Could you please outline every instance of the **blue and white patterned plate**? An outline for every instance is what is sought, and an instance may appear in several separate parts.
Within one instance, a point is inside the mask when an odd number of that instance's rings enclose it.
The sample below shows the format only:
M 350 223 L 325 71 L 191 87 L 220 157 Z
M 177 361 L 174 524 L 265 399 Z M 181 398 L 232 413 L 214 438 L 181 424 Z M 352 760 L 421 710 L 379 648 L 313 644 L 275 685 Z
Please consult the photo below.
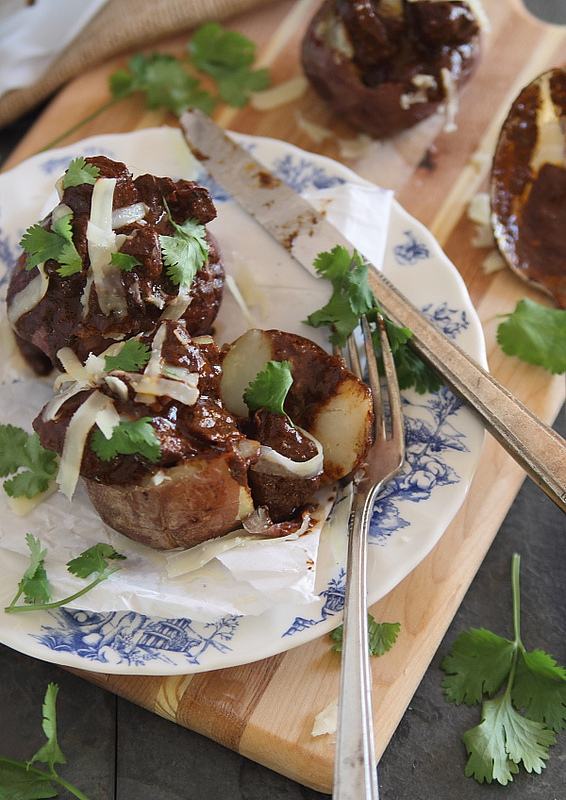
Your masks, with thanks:
M 72 609 L 13 616 L 0 613 L 0 642 L 44 660 L 78 668 L 123 674 L 181 674 L 232 666 L 267 657 L 325 634 L 339 623 L 344 595 L 345 533 L 342 529 L 322 538 L 317 567 L 317 605 L 280 605 L 258 617 L 229 616 L 201 623 L 188 618 L 163 619 L 126 611 L 97 613 Z M 483 427 L 445 387 L 435 394 L 404 393 L 407 457 L 403 473 L 388 485 L 376 503 L 372 522 L 369 561 L 369 595 L 374 603 L 402 580 L 432 549 L 462 504 L 478 461 L 483 439 Z M 101 153 L 126 161 L 134 172 L 148 171 L 174 177 L 193 177 L 199 168 L 176 129 L 163 128 L 118 135 L 99 136 L 35 157 L 0 177 L 0 195 L 11 200 L 0 205 L 0 285 L 4 292 L 10 270 L 18 255 L 18 241 L 24 229 L 50 206 L 46 201 L 54 182 L 72 156 Z M 461 278 L 428 231 L 393 202 L 382 270 L 444 333 L 485 366 L 485 349 L 481 326 Z M 321 341 L 320 333 L 301 325 L 305 315 L 298 298 L 316 280 L 306 273 L 285 284 L 287 255 L 254 223 L 244 220 L 243 213 L 221 188 L 201 175 L 214 196 L 219 216 L 212 226 L 221 243 L 227 266 L 246 293 L 259 327 L 281 327 Z M 326 189 L 361 180 L 356 174 L 337 162 L 299 149 L 285 142 L 237 135 L 265 165 L 298 190 Z M 233 300 L 227 299 L 218 320 L 217 333 L 219 339 L 235 337 Z M 254 266 L 269 264 L 269 280 L 249 288 Z M 29 428 L 29 418 L 19 423 Z M 5 515 L 0 524 L 10 524 Z

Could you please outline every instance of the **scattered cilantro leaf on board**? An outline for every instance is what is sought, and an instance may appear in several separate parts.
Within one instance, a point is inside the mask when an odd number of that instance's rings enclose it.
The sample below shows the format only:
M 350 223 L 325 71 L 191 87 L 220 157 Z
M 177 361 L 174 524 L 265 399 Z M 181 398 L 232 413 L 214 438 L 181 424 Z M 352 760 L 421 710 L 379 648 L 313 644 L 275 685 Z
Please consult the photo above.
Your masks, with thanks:
M 401 626 L 398 622 L 393 623 L 385 622 L 380 623 L 376 621 L 372 614 L 368 613 L 368 649 L 370 655 L 378 657 L 383 655 L 393 647 L 397 640 Z M 332 649 L 337 652 L 342 652 L 343 630 L 343 625 L 341 625 L 330 633 L 330 637 L 334 642 Z
M 100 170 L 96 165 L 87 163 L 83 156 L 79 156 L 71 161 L 63 177 L 63 188 L 65 189 L 84 184 L 88 184 L 93 185 L 100 175 Z
M 332 283 L 332 295 L 325 306 L 308 316 L 306 323 L 314 327 L 329 326 L 331 330 L 330 340 L 334 345 L 345 346 L 348 337 L 358 325 L 362 315 L 366 315 L 370 326 L 374 325 L 373 338 L 374 347 L 381 369 L 381 347 L 379 333 L 376 328 L 377 313 L 382 313 L 368 283 L 368 266 L 357 251 L 352 254 L 343 246 L 337 246 L 330 251 L 319 253 L 314 262 L 315 271 Z M 413 388 L 419 393 L 438 391 L 442 384 L 436 373 L 407 346 L 412 334 L 408 328 L 399 326 L 383 315 L 394 360 L 400 389 Z
M 244 402 L 252 412 L 262 408 L 274 414 L 285 415 L 284 403 L 293 381 L 290 361 L 268 361 L 263 370 L 258 373 L 253 381 L 249 384 L 244 393 Z
M 170 222 L 174 229 L 174 235 L 160 235 L 160 244 L 167 275 L 173 283 L 181 287 L 189 287 L 193 281 L 198 271 L 205 263 L 208 257 L 209 247 L 206 237 L 205 227 L 195 219 L 189 219 L 180 225 L 173 220 L 166 203 L 165 204 Z
M 80 578 L 88 578 L 94 573 L 102 573 L 109 566 L 108 560 L 125 560 L 126 557 L 116 551 L 112 545 L 105 543 L 99 543 L 84 551 L 78 556 L 67 563 L 68 571 Z
M 27 229 L 21 240 L 20 245 L 27 255 L 26 264 L 26 269 L 29 270 L 51 259 L 59 262 L 58 273 L 64 278 L 81 271 L 82 267 L 82 261 L 73 241 L 71 223 L 73 216 L 72 211 L 52 223 L 51 230 L 48 230 L 39 224 L 34 224 Z
M 127 455 L 140 454 L 153 463 L 159 459 L 161 452 L 159 441 L 152 426 L 150 417 L 144 417 L 134 421 L 121 421 L 114 429 L 111 436 L 108 440 L 98 428 L 92 435 L 91 446 L 95 454 L 103 461 L 109 461 L 118 454 Z
M 48 489 L 49 485 L 57 470 L 57 454 L 47 449 L 43 448 L 36 433 L 30 434 L 15 426 L 7 424 L 0 424 L 0 477 L 13 476 L 4 482 L 4 489 L 10 497 L 23 497 L 32 498 Z
M 515 309 L 497 328 L 497 341 L 504 352 L 508 355 L 515 356 L 527 363 L 540 366 L 555 374 L 566 373 L 566 310 L 547 307 L 528 299 L 518 301 Z
M 482 702 L 481 723 L 462 735 L 469 757 L 465 771 L 466 776 L 473 777 L 480 783 L 496 781 L 504 785 L 511 781 L 522 763 L 527 772 L 541 773 L 549 754 L 549 747 L 555 743 L 556 733 L 566 727 L 566 670 L 542 650 L 527 651 L 521 639 L 520 628 L 520 598 L 519 579 L 520 557 L 515 553 L 512 564 L 514 639 L 508 640 L 484 629 L 470 629 L 459 636 L 441 665 L 446 675 L 442 684 L 448 701 L 470 704 Z
M 47 740 L 28 762 L 22 762 L 6 758 L 0 758 L 0 800 L 41 800 L 58 796 L 57 785 L 79 800 L 88 800 L 87 796 L 79 789 L 60 776 L 56 770 L 56 765 L 67 763 L 58 743 L 57 730 L 56 702 L 59 688 L 56 684 L 50 683 L 47 688 L 42 708 L 43 715 L 42 728 Z M 36 762 L 44 763 L 48 771 L 40 770 L 32 765 Z
M 30 553 L 30 562 L 18 584 L 18 590 L 15 597 L 12 601 L 11 606 L 15 606 L 17 602 L 23 594 L 25 604 L 35 605 L 42 604 L 50 601 L 51 597 L 51 593 L 44 564 L 46 550 L 42 548 L 39 539 L 28 532 L 26 535 L 26 540 Z
M 135 266 L 141 266 L 141 264 L 137 257 L 121 252 L 116 252 L 111 255 L 111 264 L 118 267 L 125 272 L 130 272 Z
M 105 371 L 110 372 L 116 370 L 128 372 L 137 372 L 148 363 L 150 356 L 150 347 L 136 339 L 132 339 L 125 342 L 123 346 L 117 355 L 109 356 L 105 356 Z

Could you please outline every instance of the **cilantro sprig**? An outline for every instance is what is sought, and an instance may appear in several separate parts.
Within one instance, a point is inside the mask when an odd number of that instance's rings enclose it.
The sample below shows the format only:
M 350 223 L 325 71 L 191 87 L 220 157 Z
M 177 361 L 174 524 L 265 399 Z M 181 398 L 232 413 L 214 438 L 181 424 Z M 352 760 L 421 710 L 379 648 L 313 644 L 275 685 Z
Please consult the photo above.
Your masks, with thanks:
M 373 341 L 379 363 L 381 359 L 381 347 L 379 334 L 376 328 L 377 313 L 381 313 L 384 317 L 389 341 L 393 356 L 400 388 L 405 389 L 412 387 L 419 393 L 433 392 L 438 390 L 442 384 L 436 373 L 413 352 L 408 345 L 412 333 L 408 328 L 398 326 L 383 314 L 368 284 L 368 266 L 356 250 L 352 255 L 343 246 L 336 246 L 332 251 L 320 253 L 315 260 L 314 266 L 318 274 L 330 281 L 332 286 L 332 293 L 327 305 L 309 315 L 305 322 L 313 327 L 329 326 L 331 330 L 330 341 L 339 346 L 343 346 L 349 336 L 359 324 L 361 316 L 365 314 L 373 329 Z
M 521 639 L 520 624 L 520 555 L 514 554 L 512 562 L 512 582 L 514 638 L 510 640 L 483 629 L 470 629 L 459 636 L 441 666 L 446 674 L 442 684 L 447 699 L 458 704 L 463 703 L 470 705 L 482 702 L 481 722 L 462 736 L 469 756 L 465 771 L 466 776 L 473 777 L 480 783 L 496 781 L 504 786 L 512 781 L 521 763 L 527 772 L 541 773 L 549 754 L 549 747 L 556 741 L 556 732 L 566 728 L 566 670 L 557 664 L 553 657 L 541 650 L 527 651 Z
M 105 371 L 110 372 L 116 370 L 128 372 L 136 372 L 145 367 L 150 358 L 150 347 L 135 339 L 130 339 L 124 343 L 119 352 L 115 355 L 105 357 Z
M 120 566 L 109 564 L 115 560 L 124 560 L 126 557 L 117 552 L 111 545 L 100 543 L 84 551 L 80 555 L 68 562 L 67 568 L 70 573 L 81 578 L 87 578 L 94 574 L 93 580 L 73 594 L 58 600 L 53 600 L 45 565 L 46 550 L 42 547 L 39 539 L 28 532 L 26 542 L 30 551 L 30 562 L 19 583 L 17 592 L 8 606 L 4 609 L 6 613 L 20 613 L 38 610 L 47 610 L 62 607 L 84 595 L 119 570 Z M 24 605 L 17 605 L 22 595 L 24 600 Z
M 151 417 L 143 417 L 137 420 L 129 421 L 121 421 L 113 430 L 111 436 L 108 440 L 98 428 L 93 434 L 91 440 L 91 447 L 94 453 L 103 461 L 109 461 L 117 455 L 130 455 L 139 454 L 151 462 L 159 460 L 161 453 L 160 443 L 151 424 Z
M 83 156 L 79 156 L 71 161 L 63 177 L 63 188 L 65 189 L 85 184 L 93 185 L 100 176 L 100 170 L 96 165 L 87 163 Z
M 42 727 L 46 740 L 36 753 L 26 763 L 6 758 L 0 758 L 0 798 L 15 800 L 38 800 L 56 797 L 58 793 L 56 786 L 60 787 L 79 800 L 88 800 L 87 796 L 78 788 L 59 775 L 55 766 L 67 763 L 58 741 L 56 704 L 59 687 L 53 683 L 49 683 L 44 698 L 42 709 Z M 47 771 L 33 767 L 38 762 L 45 764 Z
M 178 116 L 189 107 L 199 108 L 210 115 L 220 100 L 237 107 L 245 105 L 251 93 L 267 88 L 270 82 L 269 73 L 266 69 L 252 70 L 256 49 L 255 43 L 243 35 L 223 28 L 217 23 L 205 23 L 194 34 L 187 47 L 187 59 L 163 53 L 137 54 L 129 59 L 125 68 L 120 68 L 109 76 L 109 87 L 110 97 L 98 108 L 46 145 L 43 150 L 49 149 L 80 129 L 84 125 L 126 98 L 141 94 L 148 109 L 162 109 Z M 218 95 L 202 87 L 201 79 L 204 75 L 209 85 L 213 81 L 217 87 Z
M 552 373 L 559 374 L 566 372 L 566 310 L 546 307 L 527 298 L 518 302 L 513 313 L 506 315 L 507 319 L 497 327 L 497 341 L 504 352 L 508 355 L 515 356 L 527 363 L 540 366 Z
M 42 447 L 37 434 L 29 434 L 21 428 L 7 424 L 0 424 L 0 477 L 12 476 L 3 483 L 5 492 L 11 497 L 23 497 L 31 498 L 46 491 L 57 470 L 57 454 Z
M 72 234 L 72 225 L 73 213 L 71 212 L 51 223 L 51 231 L 36 223 L 28 228 L 20 241 L 20 245 L 27 255 L 25 270 L 30 270 L 42 263 L 51 259 L 59 262 L 58 273 L 62 277 L 68 277 L 82 270 L 82 260 L 74 244 Z
M 399 622 L 392 623 L 388 622 L 384 622 L 380 623 L 376 621 L 372 614 L 368 612 L 368 645 L 369 655 L 377 657 L 382 656 L 392 648 L 396 642 L 400 631 L 401 626 Z M 336 652 L 342 652 L 343 634 L 343 625 L 340 625 L 329 634 L 334 643 L 331 649 Z
M 141 266 L 141 263 L 137 257 L 121 252 L 116 252 L 111 254 L 111 264 L 118 267 L 120 269 L 125 272 L 130 272 L 135 266 Z
M 174 235 L 160 235 L 159 240 L 167 275 L 173 283 L 181 287 L 189 287 L 193 281 L 198 271 L 205 263 L 208 257 L 209 247 L 206 237 L 205 226 L 201 224 L 195 219 L 189 219 L 180 225 L 173 220 L 165 199 L 164 204 L 168 215 L 169 221 L 174 230 Z
M 284 403 L 293 382 L 291 363 L 287 361 L 269 361 L 245 390 L 243 398 L 245 403 L 252 412 L 262 408 L 274 414 L 285 415 Z

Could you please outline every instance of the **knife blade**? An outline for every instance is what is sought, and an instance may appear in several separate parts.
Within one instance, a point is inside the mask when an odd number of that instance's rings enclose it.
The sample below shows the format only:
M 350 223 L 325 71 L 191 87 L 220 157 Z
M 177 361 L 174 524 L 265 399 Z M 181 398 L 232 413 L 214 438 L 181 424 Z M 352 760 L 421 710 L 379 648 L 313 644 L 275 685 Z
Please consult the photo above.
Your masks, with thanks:
M 403 296 L 375 265 L 370 265 L 369 283 L 380 305 L 395 322 L 412 330 L 411 346 L 477 414 L 490 432 L 538 485 L 562 510 L 566 512 L 566 444 L 561 437 L 541 421 L 518 399 L 452 341 L 438 331 L 407 298 Z M 234 141 L 206 115 L 197 110 L 189 110 L 181 118 L 182 129 L 192 151 L 211 175 L 238 203 L 250 215 L 296 259 L 312 273 L 312 263 L 318 252 L 340 245 L 352 250 L 353 244 L 320 213 L 295 191 L 269 171 L 246 150 Z

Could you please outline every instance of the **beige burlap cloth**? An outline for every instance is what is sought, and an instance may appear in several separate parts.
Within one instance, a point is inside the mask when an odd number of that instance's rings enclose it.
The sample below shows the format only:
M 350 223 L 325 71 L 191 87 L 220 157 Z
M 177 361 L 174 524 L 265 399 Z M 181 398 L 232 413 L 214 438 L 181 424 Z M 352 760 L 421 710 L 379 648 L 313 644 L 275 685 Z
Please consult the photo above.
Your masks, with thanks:
M 45 75 L 36 83 L 31 86 L 10 91 L 0 98 L 0 127 L 10 122 L 48 96 L 64 83 L 105 59 L 129 49 L 154 43 L 164 37 L 187 30 L 205 20 L 222 19 L 258 5 L 264 5 L 275 0 L 110 0 L 50 67 Z

